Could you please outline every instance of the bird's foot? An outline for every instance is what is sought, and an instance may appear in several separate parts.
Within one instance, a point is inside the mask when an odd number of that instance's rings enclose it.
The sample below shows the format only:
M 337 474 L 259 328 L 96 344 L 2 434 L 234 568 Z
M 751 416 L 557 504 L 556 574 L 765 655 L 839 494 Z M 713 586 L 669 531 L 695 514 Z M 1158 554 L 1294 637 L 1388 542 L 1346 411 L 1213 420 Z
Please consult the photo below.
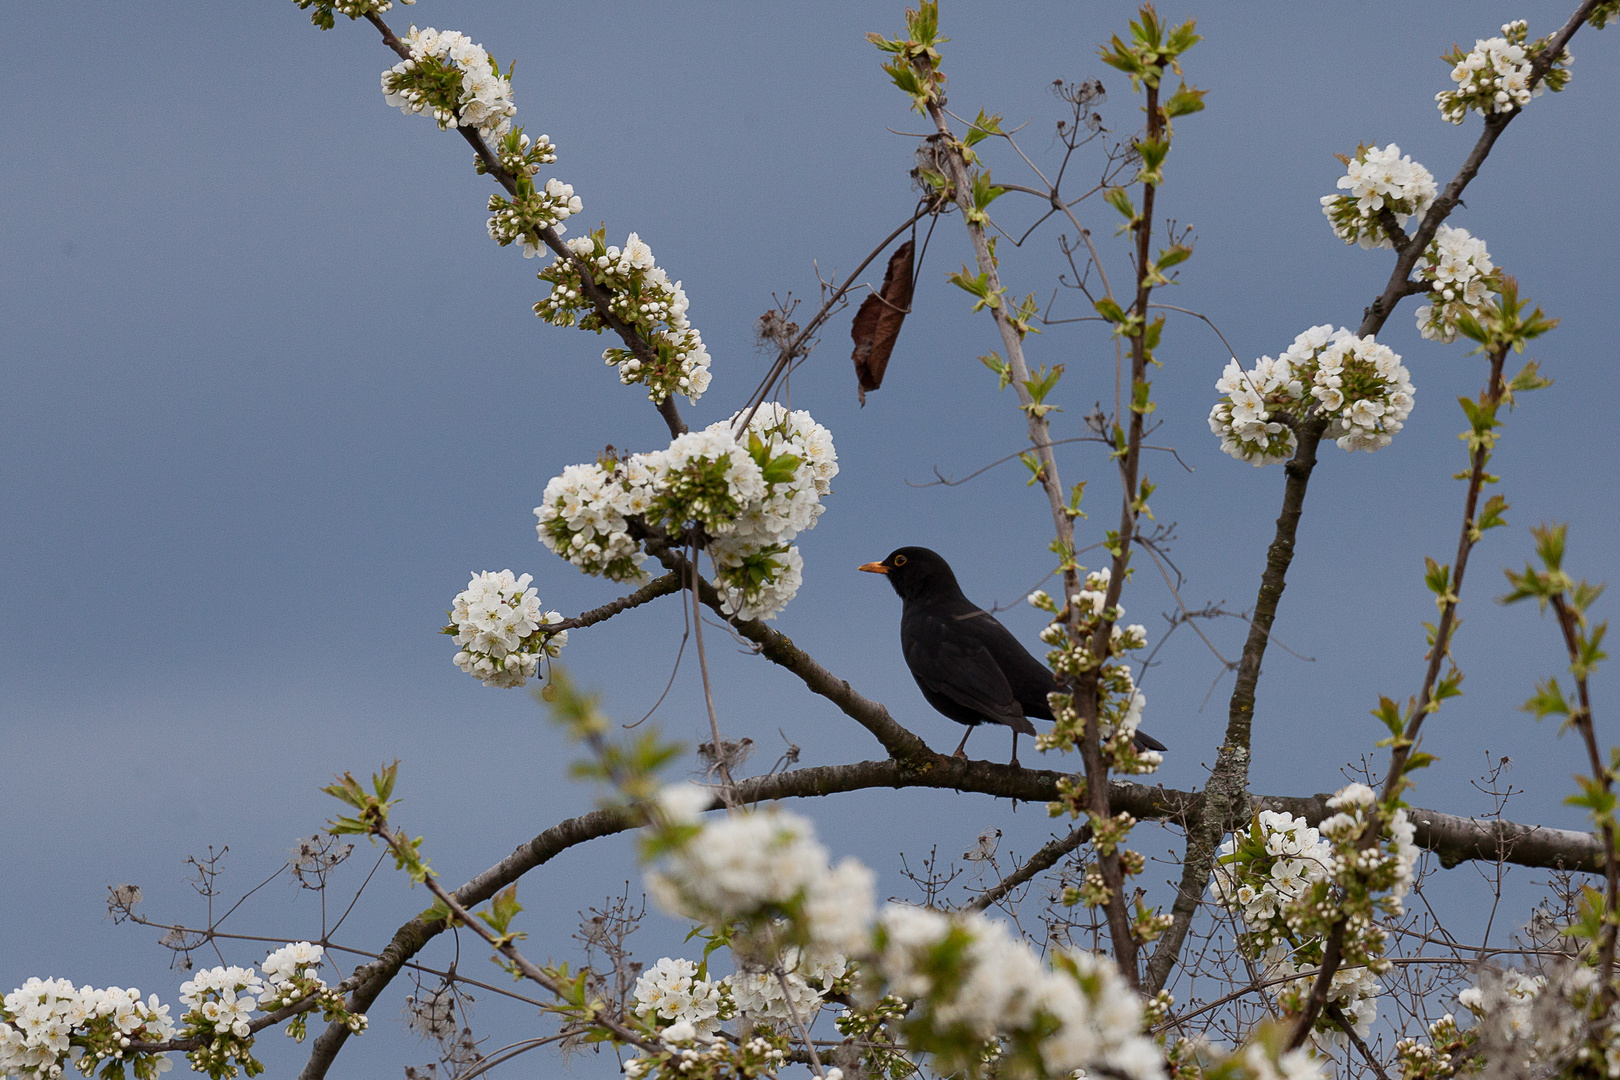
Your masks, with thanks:
M 1021 769 L 1021 764 L 1015 754 L 1009 762 L 1009 767 L 1016 769 Z
M 958 747 L 952 756 L 954 759 L 967 760 L 967 756 L 963 747 Z

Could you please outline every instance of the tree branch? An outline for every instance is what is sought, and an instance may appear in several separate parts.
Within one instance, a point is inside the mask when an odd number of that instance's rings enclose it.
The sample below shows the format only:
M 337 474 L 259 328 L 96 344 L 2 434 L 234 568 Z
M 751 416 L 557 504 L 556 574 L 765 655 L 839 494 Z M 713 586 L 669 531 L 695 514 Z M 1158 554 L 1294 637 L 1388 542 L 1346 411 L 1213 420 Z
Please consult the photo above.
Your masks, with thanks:
M 1408 241 L 1390 238 L 1397 246 L 1397 259 L 1382 293 L 1365 309 L 1358 336 L 1377 335 L 1403 298 L 1428 290 L 1410 279 L 1414 267 L 1483 164 L 1503 130 L 1523 109 L 1488 116 L 1478 140 L 1460 169 L 1435 200 Z M 1148 965 L 1146 985 L 1151 992 L 1163 987 L 1177 959 L 1193 914 L 1207 884 L 1214 851 L 1221 837 L 1210 832 L 1222 814 L 1214 810 L 1189 828 L 1182 883 L 1172 910 L 1173 925 L 1162 937 Z M 1323 425 L 1314 419 L 1301 430 L 1295 456 L 1288 464 L 1283 509 L 1268 556 L 1254 623 L 1242 660 L 1247 666 L 1267 591 L 1274 590 L 1266 623 L 1269 630 L 1292 556 L 1299 516 Z M 1251 672 L 1241 668 L 1230 706 L 1227 734 L 1206 788 L 1218 802 L 1247 787 L 1249 751 L 1255 687 L 1266 642 L 1261 634 Z M 1584 0 L 1535 61 L 1529 85 L 1536 85 L 1599 0 Z
M 889 760 L 814 767 L 742 780 L 737 787 L 738 803 L 751 804 L 793 798 L 811 798 L 879 788 L 929 788 L 969 792 L 1029 802 L 1045 802 L 1057 798 L 1059 781 L 1069 774 L 948 757 L 928 751 L 926 764 Z M 1591 834 L 1497 821 L 1482 821 L 1416 808 L 1409 810 L 1419 846 L 1437 853 L 1448 868 L 1466 860 L 1503 861 L 1527 867 L 1601 873 L 1604 865 L 1602 843 Z M 519 846 L 511 855 L 457 889 L 453 895 L 464 907 L 478 904 L 570 848 L 636 827 L 638 819 L 612 806 L 563 821 Z M 351 1012 L 365 1012 L 405 964 L 445 927 L 415 918 L 398 929 L 377 960 L 356 969 L 344 984 L 355 988 L 349 1004 Z M 1142 820 L 1183 821 L 1202 809 L 1203 794 L 1115 780 L 1110 789 L 1111 805 Z M 1303 797 L 1263 796 L 1242 806 L 1242 819 L 1261 809 L 1289 812 L 1315 825 L 1330 814 L 1326 793 Z M 350 1033 L 342 1024 L 331 1024 L 315 1041 L 299 1080 L 321 1079 Z M 717 798 L 709 809 L 721 808 Z

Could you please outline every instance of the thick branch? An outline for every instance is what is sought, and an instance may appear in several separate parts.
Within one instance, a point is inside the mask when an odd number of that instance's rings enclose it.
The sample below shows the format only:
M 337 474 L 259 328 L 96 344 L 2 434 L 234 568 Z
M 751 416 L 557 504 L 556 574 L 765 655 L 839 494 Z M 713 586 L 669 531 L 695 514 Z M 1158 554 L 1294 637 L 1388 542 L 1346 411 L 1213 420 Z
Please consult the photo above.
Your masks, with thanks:
M 718 592 L 708 580 L 699 575 L 700 596 L 704 604 L 720 615 L 743 636 L 760 647 L 761 655 L 798 676 L 811 691 L 827 699 L 873 734 L 893 758 L 905 762 L 925 762 L 934 756 L 923 740 L 896 722 L 882 704 L 866 698 L 826 669 L 785 635 L 771 628 L 760 620 L 743 620 L 727 613 Z M 650 552 L 678 576 L 687 573 L 688 560 L 676 550 L 649 543 Z
M 1286 480 L 1283 504 L 1277 522 L 1230 702 L 1226 733 L 1205 791 L 1206 799 L 1199 816 L 1189 822 L 1181 882 L 1171 912 L 1172 922 L 1148 962 L 1144 986 L 1153 993 L 1165 986 L 1208 883 L 1216 851 L 1235 809 L 1246 800 L 1252 727 L 1258 679 L 1295 548 L 1298 527 L 1324 424 L 1314 419 L 1299 432 L 1295 455 L 1285 466 Z
M 737 785 L 738 801 L 745 804 L 824 796 L 878 788 L 930 788 L 970 792 L 1035 803 L 1055 800 L 1063 773 L 1010 767 L 1006 764 L 958 759 L 929 752 L 923 764 L 890 760 L 815 767 L 744 780 Z M 1418 845 L 1436 852 L 1447 867 L 1465 860 L 1504 861 L 1517 865 L 1601 873 L 1604 864 L 1601 841 L 1590 834 L 1496 821 L 1463 818 L 1422 809 L 1412 809 Z M 511 855 L 457 889 L 453 895 L 463 906 L 475 906 L 573 846 L 635 828 L 637 819 L 617 808 L 606 808 L 564 821 L 519 846 Z M 378 960 L 356 969 L 347 983 L 357 987 L 348 1005 L 351 1011 L 365 1012 L 408 960 L 445 927 L 415 918 L 398 929 Z M 1203 794 L 1116 781 L 1110 787 L 1111 805 L 1142 820 L 1187 821 L 1201 811 Z M 1260 809 L 1287 811 L 1316 824 L 1329 815 L 1327 793 L 1304 797 L 1264 796 L 1241 808 L 1243 818 Z M 342 1024 L 333 1024 L 315 1041 L 300 1080 L 321 1079 L 350 1033 Z

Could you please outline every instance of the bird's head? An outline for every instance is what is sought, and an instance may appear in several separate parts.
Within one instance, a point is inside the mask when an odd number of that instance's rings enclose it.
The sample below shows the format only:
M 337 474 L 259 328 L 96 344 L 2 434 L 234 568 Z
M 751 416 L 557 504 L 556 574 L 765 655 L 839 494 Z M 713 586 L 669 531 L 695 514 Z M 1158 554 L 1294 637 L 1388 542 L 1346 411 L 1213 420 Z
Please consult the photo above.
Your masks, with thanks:
M 960 595 L 960 589 L 953 572 L 945 559 L 932 550 L 921 547 L 901 547 L 881 561 L 864 564 L 857 568 L 862 571 L 884 574 L 902 600 L 909 600 L 931 594 Z

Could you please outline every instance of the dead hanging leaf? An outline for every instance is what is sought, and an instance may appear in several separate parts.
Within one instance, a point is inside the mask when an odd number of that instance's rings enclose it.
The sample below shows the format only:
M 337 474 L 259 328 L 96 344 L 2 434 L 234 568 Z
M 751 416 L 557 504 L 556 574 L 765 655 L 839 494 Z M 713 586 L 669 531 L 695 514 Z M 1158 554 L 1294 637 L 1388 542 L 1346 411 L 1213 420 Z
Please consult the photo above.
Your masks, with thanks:
M 860 403 L 864 406 L 866 392 L 880 388 L 888 362 L 905 316 L 910 310 L 913 290 L 914 248 L 912 241 L 908 240 L 894 251 L 889 261 L 881 290 L 868 295 L 858 310 L 852 325 L 853 357 L 858 378 Z

